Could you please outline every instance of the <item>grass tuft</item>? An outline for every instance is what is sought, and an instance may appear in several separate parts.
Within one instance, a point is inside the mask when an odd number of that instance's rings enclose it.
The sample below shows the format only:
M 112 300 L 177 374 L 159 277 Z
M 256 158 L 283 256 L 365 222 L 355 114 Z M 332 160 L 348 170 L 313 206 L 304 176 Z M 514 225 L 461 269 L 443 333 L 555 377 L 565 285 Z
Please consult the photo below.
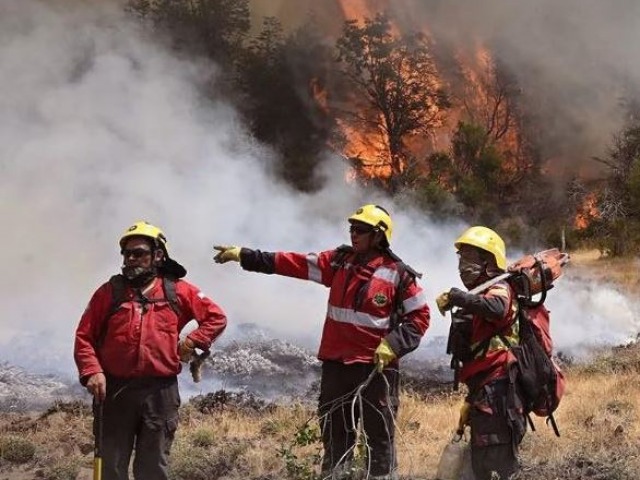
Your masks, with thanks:
M 27 463 L 33 459 L 35 455 L 36 449 L 35 445 L 31 441 L 17 437 L 9 436 L 7 437 L 0 437 L 0 457 L 1 459 L 12 463 L 21 464 Z

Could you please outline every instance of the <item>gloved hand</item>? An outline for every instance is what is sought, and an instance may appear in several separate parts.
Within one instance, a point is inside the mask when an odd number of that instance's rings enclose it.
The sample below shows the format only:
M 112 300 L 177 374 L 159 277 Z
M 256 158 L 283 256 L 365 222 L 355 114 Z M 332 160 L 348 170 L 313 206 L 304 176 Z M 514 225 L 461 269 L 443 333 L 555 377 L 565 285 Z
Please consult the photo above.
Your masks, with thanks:
M 469 424 L 469 417 L 471 406 L 469 402 L 465 400 L 460 408 L 458 424 L 458 429 L 457 427 L 456 433 L 461 436 L 464 434 L 465 427 Z
M 240 262 L 240 255 L 241 247 L 235 246 L 216 246 L 212 247 L 219 252 L 213 258 L 216 263 L 225 263 L 231 261 Z
M 438 309 L 441 314 L 441 315 L 445 316 L 445 312 L 451 309 L 453 307 L 450 303 L 450 297 L 449 292 L 443 292 L 436 298 L 436 302 Z
M 378 372 L 382 372 L 385 367 L 392 361 L 396 358 L 396 354 L 392 349 L 389 344 L 385 339 L 382 339 L 379 345 L 376 349 L 374 353 L 374 362 L 376 365 Z
M 183 340 L 178 343 L 178 352 L 180 359 L 180 361 L 185 362 L 189 362 L 192 358 L 195 351 L 195 345 L 192 340 L 187 337 Z

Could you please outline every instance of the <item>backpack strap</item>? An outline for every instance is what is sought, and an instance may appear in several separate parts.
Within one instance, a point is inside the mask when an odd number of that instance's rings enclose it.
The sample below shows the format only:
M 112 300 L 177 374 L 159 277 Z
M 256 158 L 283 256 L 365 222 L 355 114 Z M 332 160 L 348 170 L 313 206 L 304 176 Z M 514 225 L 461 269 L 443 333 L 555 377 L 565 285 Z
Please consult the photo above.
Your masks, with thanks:
M 390 318 L 391 330 L 401 323 L 401 319 L 404 313 L 403 300 L 402 298 L 405 290 L 407 289 L 410 284 L 416 282 L 416 275 L 421 275 L 403 262 L 400 260 L 396 262 L 396 266 L 399 276 L 399 280 L 394 297 L 392 311 Z
M 162 276 L 163 290 L 166 298 L 169 304 L 178 317 L 182 317 L 182 314 L 178 300 L 176 289 L 176 285 L 177 281 L 175 278 L 168 276 Z
M 122 303 L 126 300 L 126 285 L 124 277 L 120 274 L 112 275 L 108 282 L 111 287 L 112 298 L 110 307 L 104 319 L 98 336 L 96 342 L 97 348 L 100 348 L 104 343 L 108 328 L 109 320 L 118 309 Z
M 402 269 L 411 275 L 414 281 L 417 278 L 422 278 L 422 273 L 417 272 L 417 271 L 407 264 L 387 246 L 386 252 L 396 263 L 402 265 Z
M 344 244 L 339 246 L 334 250 L 335 254 L 331 260 L 330 265 L 334 271 L 335 271 L 344 266 L 346 262 L 347 257 L 354 252 L 353 247 L 348 245 Z
M 557 424 L 553 415 L 553 413 L 551 413 L 547 416 L 546 423 L 547 425 L 551 424 L 553 430 L 555 435 L 558 437 L 561 437 Z
M 109 311 L 106 318 L 110 318 L 118 309 L 121 304 L 126 300 L 126 284 L 124 276 L 122 274 L 118 274 L 112 276 L 109 280 L 109 284 L 111 285 L 112 295 L 112 299 Z

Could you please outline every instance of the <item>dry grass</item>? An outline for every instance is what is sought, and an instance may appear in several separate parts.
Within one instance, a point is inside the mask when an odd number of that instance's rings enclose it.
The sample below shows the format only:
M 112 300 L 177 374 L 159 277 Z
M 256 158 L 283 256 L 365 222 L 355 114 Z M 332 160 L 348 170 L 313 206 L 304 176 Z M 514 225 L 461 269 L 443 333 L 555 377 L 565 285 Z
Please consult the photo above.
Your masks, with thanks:
M 637 368 L 619 371 L 619 364 L 610 364 L 604 359 L 598 371 L 582 367 L 568 371 L 569 388 L 556 417 L 563 436 L 556 438 L 541 418 L 534 418 L 538 431 L 528 433 L 523 443 L 522 452 L 524 467 L 520 479 L 536 478 L 574 480 L 585 478 L 620 480 L 640 477 L 640 381 Z M 216 478 L 254 480 L 297 478 L 287 473 L 285 462 L 278 452 L 289 447 L 301 465 L 319 450 L 317 442 L 307 447 L 295 446 L 296 433 L 314 413 L 312 408 L 300 405 L 282 406 L 261 411 L 238 409 L 231 406 L 218 411 L 203 413 L 187 404 L 181 411 L 181 422 L 172 456 L 172 479 L 210 480 Z M 27 467 L 35 477 L 54 480 L 88 478 L 91 465 L 91 416 L 87 409 L 56 409 L 39 419 L 32 415 L 5 414 L 0 425 L 0 445 L 12 438 L 33 446 L 35 452 Z M 453 434 L 461 395 L 446 394 L 426 399 L 404 392 L 398 424 L 398 448 L 401 477 L 407 479 L 433 479 L 440 453 Z M 2 457 L 0 461 L 0 478 L 11 480 L 25 477 L 25 465 Z M 627 349 L 625 358 L 638 366 L 640 348 Z
M 612 258 L 600 255 L 597 250 L 580 250 L 582 251 L 570 252 L 571 258 L 570 268 L 576 276 L 586 276 L 592 280 L 599 282 L 605 282 L 615 284 L 630 294 L 636 295 L 640 293 L 640 259 L 636 258 Z
M 551 480 L 632 480 L 640 477 L 640 345 L 605 351 L 588 365 L 574 366 L 567 371 L 568 389 L 556 416 L 562 436 L 557 439 L 541 418 L 533 418 L 538 431 L 526 434 L 522 447 L 523 468 L 518 480 L 546 479 Z M 219 401 L 208 403 L 202 400 L 185 405 L 181 410 L 180 425 L 172 455 L 172 480 L 277 480 L 291 478 L 310 480 L 314 477 L 309 472 L 319 450 L 319 442 L 303 445 L 304 439 L 313 440 L 314 412 L 313 405 L 264 406 L 254 402 Z M 6 480 L 37 478 L 48 480 L 91 479 L 92 443 L 90 411 L 83 404 L 56 404 L 42 415 L 8 414 L 0 415 L 0 478 Z M 445 393 L 426 396 L 404 390 L 401 400 L 397 444 L 401 478 L 406 479 L 433 479 L 441 451 L 453 435 L 462 394 Z M 590 277 L 615 282 L 630 293 L 640 291 L 638 269 L 635 260 L 602 259 L 589 252 L 577 252 L 572 255 L 575 274 L 588 271 Z M 306 424 L 312 429 L 301 429 Z

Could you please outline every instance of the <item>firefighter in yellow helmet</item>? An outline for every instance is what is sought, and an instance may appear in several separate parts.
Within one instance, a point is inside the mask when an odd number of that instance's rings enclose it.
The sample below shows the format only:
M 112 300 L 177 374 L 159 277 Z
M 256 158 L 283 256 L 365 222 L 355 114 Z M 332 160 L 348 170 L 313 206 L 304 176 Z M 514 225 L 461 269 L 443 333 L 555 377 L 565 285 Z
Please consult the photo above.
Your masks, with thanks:
M 318 357 L 323 363 L 320 390 L 319 405 L 324 451 L 322 466 L 322 478 L 337 478 L 349 471 L 355 444 L 355 433 L 351 427 L 361 420 L 367 436 L 370 471 L 368 479 L 396 479 L 395 433 L 394 426 L 397 413 L 399 380 L 398 359 L 416 348 L 429 325 L 429 311 L 424 294 L 416 281 L 416 272 L 398 258 L 390 249 L 394 225 L 388 212 L 378 205 L 369 204 L 357 209 L 348 219 L 351 244 L 318 253 L 265 252 L 233 246 L 216 246 L 217 254 L 213 259 L 218 263 L 238 261 L 245 270 L 293 277 L 320 283 L 329 289 L 329 297 Z M 351 404 L 355 392 L 364 382 L 368 385 L 362 392 L 364 399 L 352 418 Z
M 506 281 L 499 281 L 481 292 L 472 290 L 506 271 L 507 265 L 505 243 L 495 231 L 483 226 L 474 226 L 465 231 L 454 243 L 459 259 L 458 267 L 461 280 L 469 292 L 453 288 L 437 297 L 436 302 L 441 313 L 454 308 L 447 352 L 452 355 L 452 365 L 456 370 L 456 380 L 465 383 L 469 389 L 466 401 L 471 405 L 467 421 L 471 428 L 472 465 L 476 480 L 489 480 L 495 478 L 509 478 L 518 468 L 517 451 L 526 430 L 526 425 L 521 397 L 515 381 L 514 360 L 510 348 L 519 342 L 517 315 L 518 307 L 516 293 Z
M 81 382 L 94 397 L 95 426 L 102 426 L 102 464 L 97 466 L 102 472 L 102 480 L 119 480 L 128 478 L 129 460 L 134 450 L 133 474 L 136 480 L 168 479 L 167 460 L 178 422 L 178 408 L 180 401 L 177 378 L 182 362 L 191 361 L 196 347 L 206 352 L 226 327 L 226 318 L 221 309 L 195 286 L 183 279 L 186 274 L 185 268 L 169 257 L 166 238 L 161 229 L 146 222 L 137 222 L 124 232 L 119 241 L 123 262 L 121 275 L 115 275 L 95 292 L 83 314 L 76 331 L 74 354 Z M 181 330 L 193 319 L 199 326 L 180 341 Z

